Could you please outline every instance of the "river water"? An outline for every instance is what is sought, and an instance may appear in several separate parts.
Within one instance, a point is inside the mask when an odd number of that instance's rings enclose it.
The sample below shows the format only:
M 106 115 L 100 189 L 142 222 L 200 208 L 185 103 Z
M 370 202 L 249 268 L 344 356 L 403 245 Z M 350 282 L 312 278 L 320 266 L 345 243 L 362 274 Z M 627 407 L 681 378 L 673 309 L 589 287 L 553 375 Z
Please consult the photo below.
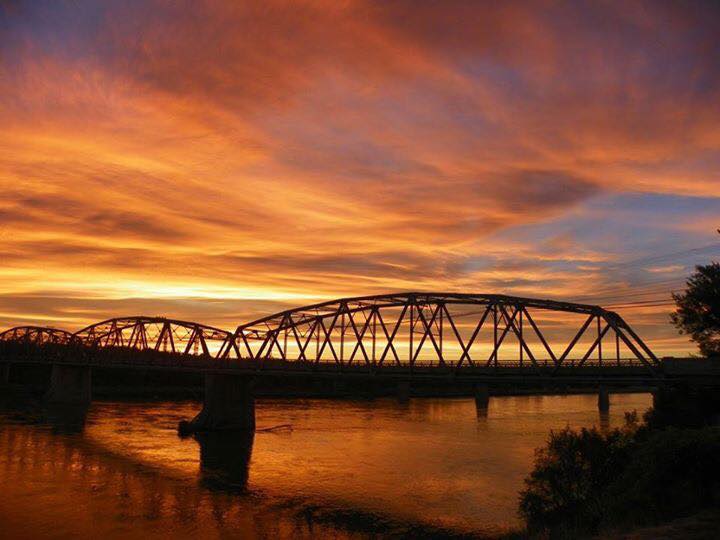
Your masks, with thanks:
M 194 416 L 200 405 L 194 402 L 94 402 L 84 419 L 72 411 L 52 414 L 36 411 L 0 413 L 0 522 L 2 538 L 317 538 L 372 538 L 382 535 L 426 536 L 497 535 L 522 524 L 517 514 L 518 492 L 532 466 L 534 449 L 544 443 L 551 429 L 598 425 L 603 428 L 622 425 L 624 411 L 645 411 L 652 403 L 648 394 L 611 395 L 611 413 L 601 419 L 595 395 L 494 397 L 485 415 L 477 412 L 473 399 L 414 399 L 405 404 L 389 399 L 361 401 L 311 400 L 257 400 L 257 422 L 259 430 L 251 439 L 224 436 L 180 439 L 176 433 L 177 421 Z

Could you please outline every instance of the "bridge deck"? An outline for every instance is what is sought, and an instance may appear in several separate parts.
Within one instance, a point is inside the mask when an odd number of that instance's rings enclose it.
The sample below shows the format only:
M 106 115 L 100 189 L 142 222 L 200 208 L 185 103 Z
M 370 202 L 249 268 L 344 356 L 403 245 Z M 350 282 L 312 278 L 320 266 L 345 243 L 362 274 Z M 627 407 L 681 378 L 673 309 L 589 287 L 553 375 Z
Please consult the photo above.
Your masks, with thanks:
M 640 362 L 615 365 L 593 363 L 573 366 L 571 362 L 558 368 L 551 365 L 538 367 L 526 364 L 508 363 L 496 367 L 462 366 L 405 366 L 385 365 L 381 366 L 351 365 L 340 366 L 332 363 L 316 363 L 311 361 L 253 360 L 226 359 L 220 360 L 207 357 L 185 357 L 164 353 L 155 353 L 150 360 L 147 354 L 136 355 L 113 355 L 105 353 L 80 358 L 69 355 L 0 355 L 0 363 L 35 365 L 61 364 L 75 366 L 88 366 L 93 368 L 208 373 L 240 374 L 257 377 L 306 377 L 357 380 L 370 378 L 426 381 L 440 384 L 461 382 L 529 384 L 553 386 L 561 384 L 586 385 L 607 384 L 617 386 L 638 385 L 653 386 L 683 381 L 694 384 L 720 385 L 720 362 L 701 360 L 679 360 L 663 361 L 658 369 L 650 370 Z

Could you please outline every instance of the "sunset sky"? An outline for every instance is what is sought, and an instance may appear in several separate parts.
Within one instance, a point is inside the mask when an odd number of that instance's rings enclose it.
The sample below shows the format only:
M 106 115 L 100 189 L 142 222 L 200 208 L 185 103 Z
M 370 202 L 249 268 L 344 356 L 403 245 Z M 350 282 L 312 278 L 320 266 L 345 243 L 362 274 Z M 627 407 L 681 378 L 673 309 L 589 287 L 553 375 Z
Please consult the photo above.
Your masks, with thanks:
M 720 3 L 676 2 L 286 1 L 2 1 L 0 8 L 0 328 L 31 323 L 74 329 L 106 317 L 139 314 L 172 316 L 233 329 L 241 322 L 288 307 L 336 297 L 409 290 L 502 293 L 597 303 L 619 311 L 660 355 L 695 351 L 668 322 L 670 292 L 680 288 L 693 265 L 720 258 L 720 44 Z

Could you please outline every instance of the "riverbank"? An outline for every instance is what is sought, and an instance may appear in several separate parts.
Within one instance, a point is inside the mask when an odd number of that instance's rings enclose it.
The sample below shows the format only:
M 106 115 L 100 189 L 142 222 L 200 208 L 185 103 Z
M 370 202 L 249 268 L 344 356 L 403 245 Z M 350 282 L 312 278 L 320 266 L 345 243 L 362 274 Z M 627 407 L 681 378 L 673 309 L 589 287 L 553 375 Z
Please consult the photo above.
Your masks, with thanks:
M 630 531 L 613 531 L 594 537 L 598 540 L 716 540 L 720 529 L 720 509 L 701 512 L 692 516 L 676 519 L 662 525 L 640 528 Z
M 720 429 L 718 422 L 720 399 L 713 388 L 676 388 L 660 392 L 656 397 L 655 404 L 640 420 L 635 412 L 627 413 L 625 427 L 602 431 L 596 428 L 566 429 L 552 432 L 545 446 L 538 449 L 533 470 L 526 479 L 520 500 L 520 510 L 532 535 L 562 538 L 583 538 L 598 534 L 615 537 L 626 534 L 647 534 L 642 527 L 659 531 L 667 524 L 667 535 L 679 528 L 693 528 L 700 537 L 716 537 L 716 530 L 707 530 L 720 506 Z M 685 520 L 670 526 L 670 520 Z

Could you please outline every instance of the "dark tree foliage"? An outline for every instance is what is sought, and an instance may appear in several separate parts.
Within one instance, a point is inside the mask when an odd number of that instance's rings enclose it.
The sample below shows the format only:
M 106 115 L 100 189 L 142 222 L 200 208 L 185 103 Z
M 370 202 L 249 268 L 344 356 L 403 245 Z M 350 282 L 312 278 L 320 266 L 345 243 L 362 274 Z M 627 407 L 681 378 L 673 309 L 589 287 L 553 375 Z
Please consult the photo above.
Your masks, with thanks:
M 677 306 L 676 310 L 671 316 L 672 322 L 680 329 L 681 333 L 689 334 L 698 345 L 702 354 L 709 356 L 720 356 L 720 263 L 714 262 L 708 265 L 696 267 L 696 272 L 692 274 L 688 280 L 685 292 L 672 294 Z
M 698 428 L 720 424 L 720 391 L 714 387 L 680 386 L 658 389 L 654 399 L 654 406 L 643 415 L 644 425 L 641 430 L 658 430 L 670 427 L 683 428 Z
M 579 433 L 567 428 L 558 432 L 551 432 L 547 445 L 537 451 L 534 469 L 525 481 L 526 487 L 520 494 L 520 511 L 530 530 L 538 530 L 563 528 L 570 529 L 593 529 L 599 524 L 604 514 L 602 497 L 604 489 L 609 485 L 628 457 L 628 446 L 632 439 L 628 432 L 617 430 L 604 434 L 594 428 L 582 429 Z
M 707 509 L 720 507 L 720 428 L 706 425 L 704 412 L 696 410 L 688 404 L 705 398 L 686 392 L 672 392 L 667 395 L 654 413 L 644 416 L 648 424 L 637 424 L 637 413 L 626 413 L 626 428 L 603 433 L 594 428 L 575 431 L 568 429 L 558 432 L 552 432 L 546 446 L 537 451 L 534 469 L 525 481 L 526 487 L 520 494 L 520 511 L 531 533 L 549 533 L 549 538 L 574 538 L 636 526 L 662 523 Z M 677 406 L 683 414 L 670 414 Z M 708 390 L 706 398 L 715 390 Z
M 633 524 L 640 525 L 653 524 L 693 514 L 705 508 L 717 508 L 720 503 L 720 430 L 716 428 L 692 429 L 669 428 L 650 432 L 635 444 L 631 458 L 625 466 L 617 471 L 617 476 L 605 491 L 607 513 L 603 521 L 609 524 Z

